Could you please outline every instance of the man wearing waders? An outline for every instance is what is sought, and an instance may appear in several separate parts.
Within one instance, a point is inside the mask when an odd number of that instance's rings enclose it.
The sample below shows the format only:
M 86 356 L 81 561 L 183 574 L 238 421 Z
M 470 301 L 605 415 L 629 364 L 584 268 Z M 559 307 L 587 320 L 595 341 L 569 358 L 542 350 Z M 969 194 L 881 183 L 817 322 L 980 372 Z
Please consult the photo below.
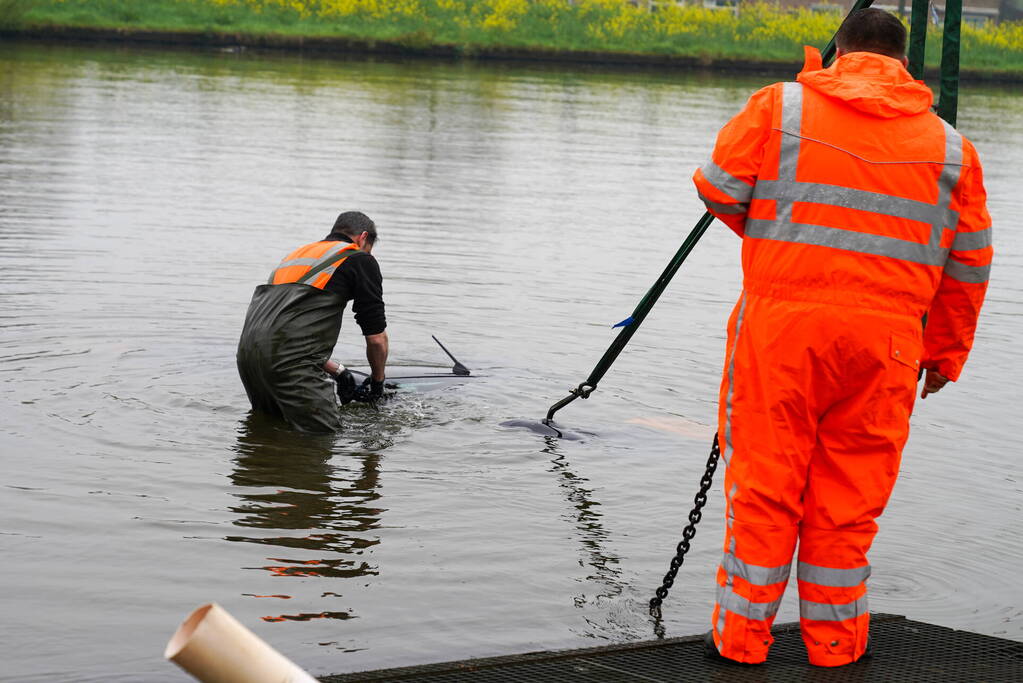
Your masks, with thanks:
M 867 646 L 869 620 L 865 582 L 871 571 L 866 556 L 896 478 L 921 368 L 927 371 L 921 398 L 958 378 L 972 344 L 992 260 L 991 232 L 980 163 L 973 145 L 930 111 L 932 92 L 905 71 L 905 28 L 892 14 L 869 8 L 849 16 L 837 33 L 837 61 L 823 70 L 820 53 L 810 48 L 796 83 L 776 83 L 757 92 L 719 134 L 710 160 L 693 175 L 700 196 L 712 213 L 742 237 L 743 290 L 729 321 L 719 412 L 719 439 L 725 465 L 726 533 L 707 656 L 750 664 L 764 662 L 773 639 L 769 631 L 789 577 L 795 546 L 802 636 L 812 665 L 841 666 L 861 658 Z
M 255 288 L 236 353 L 239 372 L 253 410 L 282 417 L 294 428 L 310 432 L 333 432 L 341 427 L 334 381 L 325 368 L 339 335 L 343 312 L 349 300 L 353 301 L 355 320 L 364 335 L 371 376 L 355 392 L 355 400 L 374 401 L 382 395 L 388 347 L 381 272 L 371 252 L 377 236 L 375 223 L 359 211 L 340 213 L 330 234 L 321 241 L 302 246 L 284 258 L 271 275 L 268 283 Z M 342 393 L 340 382 L 351 374 L 339 376 L 338 393 Z

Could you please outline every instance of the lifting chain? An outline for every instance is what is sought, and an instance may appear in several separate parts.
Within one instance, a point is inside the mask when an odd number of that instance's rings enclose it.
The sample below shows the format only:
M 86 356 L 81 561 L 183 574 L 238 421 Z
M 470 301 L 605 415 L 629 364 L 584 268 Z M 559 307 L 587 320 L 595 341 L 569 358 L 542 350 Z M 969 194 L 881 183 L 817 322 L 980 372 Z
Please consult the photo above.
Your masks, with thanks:
M 702 519 L 702 509 L 707 501 L 707 494 L 711 486 L 720 455 L 718 435 L 715 434 L 710 454 L 707 461 L 706 470 L 700 482 L 700 488 L 694 499 L 694 506 L 689 515 L 689 524 L 685 526 L 682 532 L 682 539 L 677 546 L 675 556 L 671 559 L 669 569 L 665 576 L 662 584 L 655 592 L 655 597 L 651 598 L 649 605 L 650 614 L 657 620 L 661 620 L 661 605 L 673 584 L 677 574 L 683 563 L 685 555 L 690 549 L 690 542 L 696 534 L 695 526 Z

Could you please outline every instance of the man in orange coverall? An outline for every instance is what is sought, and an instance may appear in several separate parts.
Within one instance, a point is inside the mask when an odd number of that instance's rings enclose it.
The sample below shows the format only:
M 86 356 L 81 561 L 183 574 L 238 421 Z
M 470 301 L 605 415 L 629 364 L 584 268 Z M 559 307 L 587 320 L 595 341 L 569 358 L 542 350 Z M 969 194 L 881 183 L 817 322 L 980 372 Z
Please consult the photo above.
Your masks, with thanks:
M 742 238 L 743 291 L 729 320 L 725 368 L 720 392 L 719 435 L 725 474 L 727 528 L 707 655 L 747 664 L 763 663 L 773 640 L 770 629 L 789 576 L 797 539 L 799 543 L 797 573 L 802 634 L 812 665 L 839 666 L 854 662 L 866 653 L 869 621 L 865 581 L 871 572 L 866 556 L 897 475 L 920 368 L 927 371 L 922 397 L 957 379 L 970 349 L 987 284 L 993 251 L 980 163 L 973 145 L 929 110 L 932 92 L 905 71 L 905 28 L 893 15 L 872 8 L 852 14 L 838 31 L 836 64 L 823 70 L 819 52 L 807 47 L 807 62 L 795 83 L 775 83 L 755 93 L 741 112 L 721 129 L 710 161 L 695 173 L 694 181 L 709 210 Z

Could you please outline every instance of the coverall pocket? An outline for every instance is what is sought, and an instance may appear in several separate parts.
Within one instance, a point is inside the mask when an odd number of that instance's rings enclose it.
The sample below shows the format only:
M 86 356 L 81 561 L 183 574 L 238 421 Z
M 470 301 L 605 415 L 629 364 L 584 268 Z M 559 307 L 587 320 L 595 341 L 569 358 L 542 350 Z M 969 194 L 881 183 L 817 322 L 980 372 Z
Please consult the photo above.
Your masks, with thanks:
M 919 370 L 922 351 L 922 345 L 917 341 L 909 337 L 894 333 L 891 335 L 890 350 L 890 355 L 892 359 L 915 370 Z

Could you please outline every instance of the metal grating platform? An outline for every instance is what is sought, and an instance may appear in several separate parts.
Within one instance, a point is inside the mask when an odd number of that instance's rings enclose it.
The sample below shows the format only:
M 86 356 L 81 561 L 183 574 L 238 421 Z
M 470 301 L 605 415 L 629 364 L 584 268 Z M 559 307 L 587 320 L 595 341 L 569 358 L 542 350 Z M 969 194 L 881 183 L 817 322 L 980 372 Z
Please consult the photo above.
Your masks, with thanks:
M 796 623 L 775 627 L 776 640 L 767 665 L 746 667 L 710 662 L 703 657 L 702 635 L 574 650 L 535 653 L 321 677 L 324 683 L 415 681 L 435 683 L 575 683 L 580 682 L 619 683 L 682 683 L 686 682 L 755 683 L 797 682 L 816 683 L 920 682 L 1019 683 L 1023 680 L 1023 643 L 914 621 L 896 615 L 872 614 L 871 633 L 873 657 L 842 668 L 821 668 L 809 666 Z

